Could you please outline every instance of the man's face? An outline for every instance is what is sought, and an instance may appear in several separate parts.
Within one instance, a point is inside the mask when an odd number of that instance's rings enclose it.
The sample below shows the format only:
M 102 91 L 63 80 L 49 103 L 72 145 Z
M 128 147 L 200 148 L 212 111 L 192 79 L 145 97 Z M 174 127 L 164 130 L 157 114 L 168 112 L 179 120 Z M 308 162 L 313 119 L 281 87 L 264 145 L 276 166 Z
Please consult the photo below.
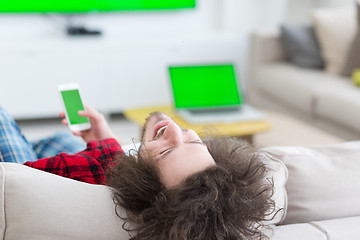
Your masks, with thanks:
M 160 172 L 160 179 L 167 189 L 178 185 L 189 176 L 216 164 L 214 160 L 210 154 L 205 144 L 203 144 L 199 136 L 192 130 L 182 129 L 168 116 L 162 113 L 157 112 L 152 114 L 151 114 L 144 126 L 142 140 L 142 145 L 140 149 L 140 154 L 152 157 L 149 159 L 154 159 L 154 163 L 158 168 Z

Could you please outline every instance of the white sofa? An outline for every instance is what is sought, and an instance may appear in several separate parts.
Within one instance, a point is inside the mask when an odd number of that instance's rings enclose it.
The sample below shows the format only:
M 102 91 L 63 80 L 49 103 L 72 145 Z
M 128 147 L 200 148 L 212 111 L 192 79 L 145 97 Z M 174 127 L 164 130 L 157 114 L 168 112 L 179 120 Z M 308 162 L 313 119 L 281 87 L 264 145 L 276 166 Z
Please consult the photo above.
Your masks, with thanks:
M 354 86 L 349 78 L 337 75 L 330 74 L 322 70 L 309 69 L 297 67 L 288 60 L 278 31 L 263 31 L 256 32 L 252 36 L 252 44 L 250 54 L 250 69 L 247 81 L 249 102 L 256 106 L 276 110 L 303 120 L 309 123 L 348 140 L 360 140 L 360 89 Z
M 358 239 L 360 235 L 360 176 L 360 142 L 349 142 L 343 144 L 301 147 L 269 147 L 261 150 L 261 154 L 271 162 L 276 163 L 273 174 L 275 185 L 275 198 L 278 207 L 283 207 L 285 214 L 278 217 L 282 225 L 273 226 L 273 231 L 267 232 L 272 240 L 323 240 L 327 239 L 336 240 L 351 240 Z M 0 238 L 6 240 L 15 240 L 24 239 L 33 240 L 52 239 L 56 240 L 65 239 L 108 239 L 125 240 L 130 238 L 122 228 L 123 222 L 116 216 L 114 206 L 109 189 L 104 186 L 92 185 L 68 179 L 27 167 L 22 165 L 9 163 L 0 163 Z

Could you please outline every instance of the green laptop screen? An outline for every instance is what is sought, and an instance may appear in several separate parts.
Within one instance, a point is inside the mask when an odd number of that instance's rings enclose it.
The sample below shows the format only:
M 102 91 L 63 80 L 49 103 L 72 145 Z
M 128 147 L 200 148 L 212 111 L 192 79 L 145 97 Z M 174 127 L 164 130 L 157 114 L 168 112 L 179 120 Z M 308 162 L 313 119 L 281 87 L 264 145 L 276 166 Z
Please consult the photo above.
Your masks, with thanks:
M 170 79 L 174 97 L 175 107 L 178 108 L 194 109 L 238 106 L 244 101 L 238 88 L 235 71 L 233 65 L 209 65 L 207 66 L 173 66 L 169 68 L 170 74 Z

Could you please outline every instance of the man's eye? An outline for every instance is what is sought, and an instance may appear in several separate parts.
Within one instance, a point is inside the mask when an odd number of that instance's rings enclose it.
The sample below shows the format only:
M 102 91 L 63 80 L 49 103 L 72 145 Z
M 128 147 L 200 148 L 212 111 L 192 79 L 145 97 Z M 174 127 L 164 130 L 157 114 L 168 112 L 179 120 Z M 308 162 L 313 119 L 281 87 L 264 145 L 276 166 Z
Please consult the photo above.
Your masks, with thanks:
M 170 148 L 169 148 L 165 150 L 160 153 L 160 155 L 162 155 L 167 153 L 172 149 Z

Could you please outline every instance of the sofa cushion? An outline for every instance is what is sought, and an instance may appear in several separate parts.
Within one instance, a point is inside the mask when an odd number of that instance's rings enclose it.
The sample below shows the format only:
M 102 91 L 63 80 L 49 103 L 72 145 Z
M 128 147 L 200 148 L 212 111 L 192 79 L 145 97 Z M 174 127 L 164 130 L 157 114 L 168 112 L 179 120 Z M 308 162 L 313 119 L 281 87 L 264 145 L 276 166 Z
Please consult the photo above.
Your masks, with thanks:
M 306 223 L 302 223 L 304 224 L 297 224 L 285 225 L 273 228 L 272 232 L 267 233 L 268 236 L 270 236 L 270 240 L 329 240 L 326 236 L 325 234 L 324 234 L 315 227 L 313 225 Z
M 321 231 L 329 237 L 326 239 L 337 240 L 358 239 L 360 235 L 360 227 L 359 229 L 360 221 L 360 216 L 355 217 L 343 218 L 342 218 L 324 221 L 320 221 L 312 222 L 311 224 L 315 227 L 316 227 Z
M 88 184 L 58 176 L 21 165 L 12 163 L 2 163 L 0 166 L 0 233 L 0 238 L 5 240 L 22 239 L 36 240 L 49 239 L 71 239 L 75 240 L 90 239 L 129 239 L 128 234 L 122 228 L 122 222 L 116 215 L 114 206 L 109 189 L 104 186 Z
M 358 133 L 360 130 L 360 111 L 360 89 L 354 86 L 351 81 L 349 81 L 344 78 L 344 81 L 340 81 L 335 84 L 328 86 L 321 91 L 317 94 L 316 103 L 314 110 L 315 115 L 320 119 L 320 118 L 339 124 L 353 132 L 355 129 Z
M 299 68 L 292 64 L 279 62 L 281 63 L 267 64 L 257 68 L 257 78 L 256 84 L 258 89 L 283 103 L 296 109 L 304 111 L 307 115 L 312 114 L 315 96 L 327 87 L 332 85 L 339 81 L 339 77 L 331 74 L 324 73 L 324 71 L 319 70 Z
M 298 224 L 283 225 L 283 226 L 273 228 L 273 232 L 269 234 L 271 240 L 305 240 L 344 240 L 357 239 L 360 234 L 360 228 L 358 227 L 360 223 L 360 217 L 350 217 L 348 218 L 342 218 L 315 222 Z
M 360 196 L 360 142 L 350 142 L 338 144 L 301 147 L 268 147 L 263 150 L 274 157 L 284 162 L 287 167 L 289 172 L 289 176 L 286 187 L 288 198 L 288 207 L 286 216 L 284 222 L 285 224 L 294 223 L 298 223 L 356 216 L 360 216 L 360 206 L 359 202 Z
M 281 26 L 281 34 L 283 43 L 287 53 L 291 61 L 295 64 L 300 67 L 309 68 L 323 68 L 324 64 L 323 60 L 320 53 L 320 49 L 315 35 L 314 28 L 310 26 L 292 25 L 287 24 Z
M 356 15 L 355 8 L 349 8 L 340 8 L 322 9 L 314 11 L 313 18 L 317 37 L 322 51 L 322 55 L 325 62 L 326 70 L 331 73 L 337 74 L 341 74 L 345 63 L 345 59 L 356 32 Z

